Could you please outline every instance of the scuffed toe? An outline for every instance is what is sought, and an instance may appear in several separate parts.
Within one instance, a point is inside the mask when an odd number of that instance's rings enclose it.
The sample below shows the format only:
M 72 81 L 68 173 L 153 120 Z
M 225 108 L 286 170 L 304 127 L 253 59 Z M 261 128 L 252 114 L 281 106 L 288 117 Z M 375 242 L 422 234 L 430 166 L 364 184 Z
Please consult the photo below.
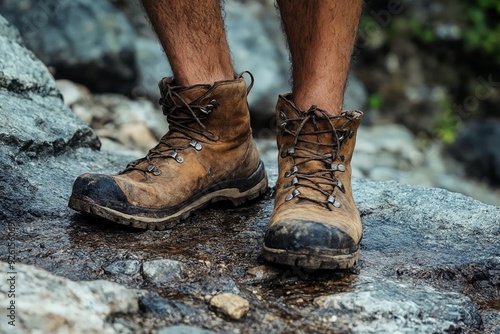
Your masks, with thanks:
M 269 227 L 265 235 L 264 245 L 269 248 L 291 251 L 312 250 L 331 250 L 332 252 L 349 253 L 356 251 L 358 247 L 357 243 L 346 233 L 338 229 L 337 227 L 316 222 L 299 220 L 292 220 L 274 224 Z
M 86 173 L 78 177 L 74 183 L 71 197 L 80 199 L 91 200 L 96 204 L 105 207 L 112 208 L 118 210 L 123 209 L 128 203 L 126 196 L 111 176 L 100 174 L 94 174 Z M 71 206 L 71 200 L 70 202 L 70 208 Z

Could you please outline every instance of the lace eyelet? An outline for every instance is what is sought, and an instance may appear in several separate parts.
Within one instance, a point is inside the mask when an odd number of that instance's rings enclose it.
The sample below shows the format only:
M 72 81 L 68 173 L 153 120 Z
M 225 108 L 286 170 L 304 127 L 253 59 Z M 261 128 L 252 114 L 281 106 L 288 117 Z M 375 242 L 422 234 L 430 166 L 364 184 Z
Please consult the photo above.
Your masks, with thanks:
M 295 197 L 296 197 L 301 194 L 299 190 L 297 189 L 295 189 L 291 192 L 293 193 L 288 194 L 285 198 L 286 201 L 289 201 Z
M 194 150 L 201 151 L 203 147 L 199 142 L 198 142 L 194 139 L 192 139 L 189 144 L 192 147 L 196 149 Z
M 298 172 L 298 170 L 297 166 L 294 165 L 291 170 L 290 170 L 285 173 L 285 177 L 289 177 L 294 174 Z

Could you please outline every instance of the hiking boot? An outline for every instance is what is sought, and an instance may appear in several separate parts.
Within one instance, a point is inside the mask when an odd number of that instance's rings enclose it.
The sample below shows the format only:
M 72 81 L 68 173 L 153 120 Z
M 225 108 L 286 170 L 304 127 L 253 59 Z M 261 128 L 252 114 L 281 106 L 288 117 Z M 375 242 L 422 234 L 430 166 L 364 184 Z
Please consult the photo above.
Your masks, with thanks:
M 267 261 L 310 269 L 341 269 L 353 267 L 359 257 L 359 245 L 362 235 L 362 228 L 360 216 L 352 196 L 350 163 L 354 148 L 357 129 L 364 115 L 359 111 L 343 111 L 341 115 L 331 116 L 315 106 L 306 111 L 300 111 L 289 99 L 291 95 L 279 96 L 276 112 L 278 129 L 277 142 L 279 151 L 278 162 L 279 172 L 276 188 L 274 209 L 265 236 L 263 248 L 263 256 Z
M 160 103 L 169 123 L 169 131 L 145 157 L 132 162 L 118 175 L 84 174 L 78 177 L 74 184 L 69 206 L 73 209 L 118 223 L 139 228 L 164 230 L 173 226 L 196 210 L 216 201 L 228 200 L 237 205 L 263 194 L 267 189 L 267 177 L 252 137 L 247 99 L 247 94 L 253 84 L 247 89 L 241 73 L 235 80 L 220 81 L 210 85 L 197 85 L 189 87 L 177 86 L 173 78 L 163 78 L 159 85 L 162 96 Z

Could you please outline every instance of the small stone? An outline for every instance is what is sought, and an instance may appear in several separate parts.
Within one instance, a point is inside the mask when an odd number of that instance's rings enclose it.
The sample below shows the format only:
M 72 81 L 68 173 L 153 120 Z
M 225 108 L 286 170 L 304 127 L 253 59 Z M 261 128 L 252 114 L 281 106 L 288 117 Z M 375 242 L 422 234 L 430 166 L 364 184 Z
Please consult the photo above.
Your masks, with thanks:
M 264 321 L 267 322 L 271 322 L 275 320 L 275 317 L 273 316 L 274 315 L 266 314 L 264 318 Z
M 237 320 L 244 316 L 249 310 L 249 302 L 245 299 L 237 295 L 230 293 L 223 293 L 215 296 L 211 299 L 210 304 L 219 311 L 225 314 L 231 318 Z
M 247 270 L 246 274 L 253 276 L 257 279 L 272 279 L 278 277 L 281 273 L 282 272 L 278 270 L 268 266 L 263 265 L 255 267 L 254 267 Z
M 144 279 L 150 282 L 159 283 L 163 283 L 171 281 L 176 280 L 182 279 L 183 275 L 183 271 L 181 263 L 178 261 L 165 259 L 158 260 L 148 261 L 143 264 L 143 273 Z
M 114 274 L 134 275 L 138 273 L 140 268 L 140 264 L 139 261 L 135 260 L 120 260 L 112 263 L 105 267 L 104 270 L 109 273 Z

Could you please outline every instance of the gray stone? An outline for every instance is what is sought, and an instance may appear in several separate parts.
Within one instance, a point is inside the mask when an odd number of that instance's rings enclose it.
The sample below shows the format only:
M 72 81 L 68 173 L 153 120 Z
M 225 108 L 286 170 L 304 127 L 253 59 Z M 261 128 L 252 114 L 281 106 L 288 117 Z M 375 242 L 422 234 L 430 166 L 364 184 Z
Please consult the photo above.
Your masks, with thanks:
M 15 327 L 11 326 L 5 321 L 0 322 L 0 331 L 6 333 L 62 332 L 97 333 L 114 333 L 113 326 L 113 317 L 120 315 L 138 313 L 138 298 L 135 292 L 110 281 L 75 282 L 53 275 L 43 270 L 30 266 L 15 264 L 16 297 L 13 299 L 17 308 L 15 323 Z M 1 284 L 0 291 L 3 296 L 8 296 L 8 284 Z M 0 267 L 3 273 L 12 271 L 7 263 L 1 262 Z
M 322 307 L 326 309 L 324 316 L 335 315 L 337 323 L 344 323 L 355 333 L 426 333 L 445 332 L 451 329 L 469 326 L 480 328 L 482 324 L 480 316 L 476 307 L 469 298 L 457 293 L 438 291 L 431 287 L 421 287 L 410 284 L 402 284 L 388 281 L 368 283 L 362 288 L 357 291 L 337 294 L 319 298 L 315 301 Z
M 480 121 L 473 121 L 466 123 L 459 133 L 451 148 L 451 152 L 456 159 L 465 165 L 465 169 L 468 174 L 479 179 L 483 179 L 489 183 L 498 186 L 500 185 L 500 121 L 493 119 L 487 119 Z
M 268 25 L 273 25 L 275 31 L 280 32 L 280 24 L 278 18 L 257 3 L 249 3 L 244 7 L 233 2 L 228 2 L 225 7 L 226 14 L 227 38 L 231 49 L 236 71 L 248 70 L 253 74 L 256 83 L 249 95 L 249 102 L 251 110 L 265 115 L 273 115 L 278 94 L 288 92 L 288 61 L 286 56 L 276 47 L 276 43 L 272 40 L 260 20 L 266 21 Z M 280 45 L 284 47 L 284 41 Z
M 85 85 L 99 91 L 112 91 L 125 92 L 131 90 L 136 80 L 134 40 L 135 32 L 123 14 L 116 9 L 107 1 L 75 0 L 45 1 L 23 0 L 9 0 L 0 2 L 0 12 L 21 31 L 22 38 L 30 49 L 46 64 L 55 68 L 57 77 L 67 78 Z
M 164 77 L 172 76 L 172 71 L 161 45 L 157 39 L 151 39 L 142 37 L 138 37 L 135 42 L 136 54 L 136 65 L 138 72 L 138 79 L 137 84 L 132 93 L 133 96 L 145 96 L 157 102 L 160 97 L 160 92 L 158 86 L 159 81 Z
M 0 68 L 0 99 L 2 103 L 0 107 L 0 143 L 4 145 L 12 145 L 20 154 L 27 154 L 31 157 L 48 154 L 59 154 L 71 148 L 85 147 L 98 148 L 101 144 L 90 128 L 81 123 L 75 115 L 64 105 L 58 90 L 52 77 L 45 66 L 38 60 L 23 45 L 16 30 L 4 19 L 0 17 Z
M 146 314 L 150 314 L 162 319 L 166 320 L 170 323 L 179 323 L 183 319 L 187 319 L 196 318 L 197 310 L 193 307 L 184 303 L 164 298 L 153 292 L 141 292 L 140 301 L 139 302 L 141 311 Z
M 163 328 L 157 331 L 156 334 L 215 334 L 216 332 L 195 327 L 191 326 L 181 325 L 177 325 L 179 326 L 171 326 Z
M 251 268 L 246 271 L 247 275 L 254 277 L 257 280 L 270 280 L 275 278 L 279 276 L 282 272 L 278 270 L 275 268 L 268 266 L 262 265 L 255 267 Z
M 178 261 L 167 259 L 161 259 L 157 260 L 148 261 L 143 263 L 143 275 L 146 280 L 155 283 L 163 283 L 175 280 L 180 280 L 183 276 L 183 269 L 181 263 Z
M 140 262 L 136 260 L 120 260 L 112 263 L 105 267 L 105 271 L 109 273 L 115 274 L 134 275 L 138 273 L 139 273 L 140 267 Z
M 368 93 L 366 88 L 362 82 L 354 75 L 350 72 L 348 79 L 346 89 L 344 95 L 344 103 L 343 108 L 346 110 L 365 110 L 368 98 Z

